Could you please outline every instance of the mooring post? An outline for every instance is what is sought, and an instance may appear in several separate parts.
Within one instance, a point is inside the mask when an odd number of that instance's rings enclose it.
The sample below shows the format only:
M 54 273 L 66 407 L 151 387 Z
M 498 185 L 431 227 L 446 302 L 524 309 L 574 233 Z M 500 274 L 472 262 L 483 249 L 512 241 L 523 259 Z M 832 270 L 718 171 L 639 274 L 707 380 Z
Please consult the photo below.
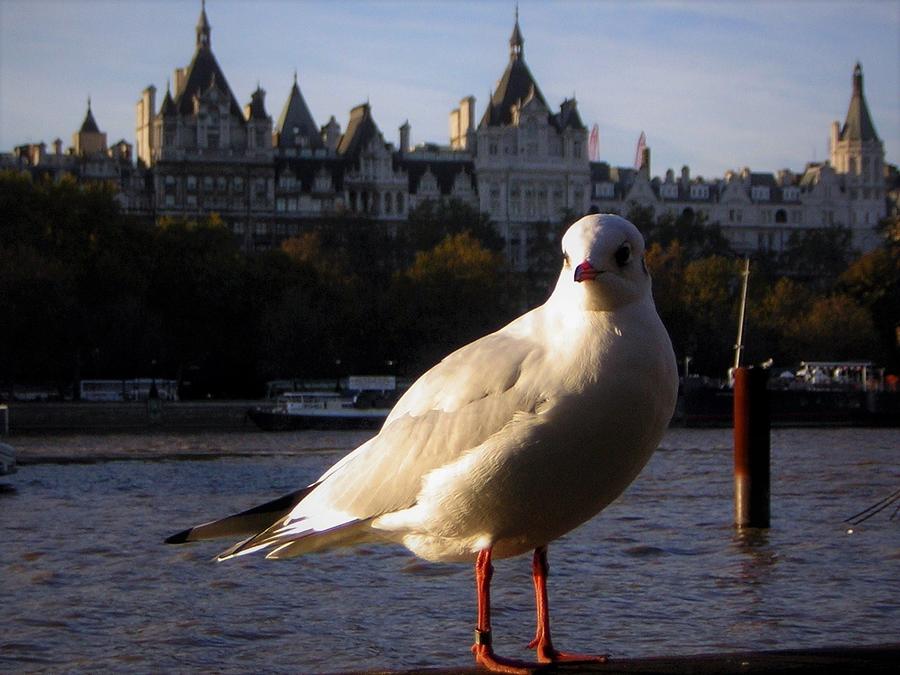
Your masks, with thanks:
M 739 527 L 768 528 L 770 523 L 770 424 L 768 404 L 767 383 L 768 371 L 762 368 L 740 367 L 734 370 L 734 425 L 733 430 L 734 452 L 735 524 Z

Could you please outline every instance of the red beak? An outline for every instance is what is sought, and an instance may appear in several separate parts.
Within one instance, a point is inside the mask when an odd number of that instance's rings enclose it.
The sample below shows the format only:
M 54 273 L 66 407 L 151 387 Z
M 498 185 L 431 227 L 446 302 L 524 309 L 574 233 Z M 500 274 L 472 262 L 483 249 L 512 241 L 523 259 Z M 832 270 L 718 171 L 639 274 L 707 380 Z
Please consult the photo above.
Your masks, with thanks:
M 580 282 L 595 279 L 601 272 L 592 266 L 589 261 L 585 260 L 575 268 L 574 275 L 574 282 Z

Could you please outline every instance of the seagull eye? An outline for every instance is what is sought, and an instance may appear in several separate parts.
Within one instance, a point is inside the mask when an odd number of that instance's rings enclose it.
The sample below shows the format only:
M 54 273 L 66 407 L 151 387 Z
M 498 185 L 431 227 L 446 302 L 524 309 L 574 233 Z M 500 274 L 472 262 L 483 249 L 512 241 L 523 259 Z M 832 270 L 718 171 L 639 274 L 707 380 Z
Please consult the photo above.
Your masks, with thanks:
M 616 250 L 614 258 L 617 264 L 621 267 L 630 262 L 632 253 L 630 244 L 625 243 Z

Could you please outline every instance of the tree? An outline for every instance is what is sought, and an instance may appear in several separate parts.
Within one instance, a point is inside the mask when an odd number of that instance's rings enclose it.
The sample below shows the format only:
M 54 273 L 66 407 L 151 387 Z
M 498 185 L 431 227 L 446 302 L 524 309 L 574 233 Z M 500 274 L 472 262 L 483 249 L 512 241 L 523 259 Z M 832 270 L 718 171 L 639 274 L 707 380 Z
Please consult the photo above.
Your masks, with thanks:
M 709 256 L 685 264 L 681 296 L 682 310 L 690 317 L 691 327 L 684 345 L 685 353 L 693 357 L 695 366 L 700 372 L 715 373 L 724 373 L 731 364 L 737 329 L 736 311 L 739 298 L 739 285 L 740 273 L 737 261 L 721 256 Z
M 880 339 L 883 354 L 887 360 L 886 366 L 894 372 L 900 372 L 900 342 L 897 337 L 900 326 L 900 235 L 900 216 L 895 216 L 884 221 L 885 240 L 881 246 L 855 260 L 841 275 L 838 282 L 838 289 L 851 296 L 870 313 L 874 327 Z
M 509 318 L 508 304 L 503 290 L 506 271 L 502 257 L 484 247 L 468 232 L 448 236 L 431 250 L 417 253 L 413 264 L 396 277 L 396 306 L 395 317 L 404 328 L 400 336 L 399 350 L 410 355 L 409 367 L 415 374 L 430 366 L 451 351 L 503 325 Z
M 761 362 L 771 358 L 776 362 L 782 364 L 794 363 L 811 358 L 804 351 L 805 345 L 798 342 L 797 337 L 802 334 L 799 326 L 813 303 L 814 295 L 807 287 L 783 276 L 775 284 L 766 286 L 764 294 L 753 302 L 748 303 L 747 320 L 747 361 L 752 362 Z
M 835 294 L 829 296 L 817 298 L 809 309 L 796 323 L 792 337 L 801 347 L 805 356 L 804 360 L 877 360 L 880 352 L 878 339 L 870 316 L 866 310 L 850 296 L 843 294 Z
M 834 283 L 853 257 L 852 242 L 852 234 L 849 229 L 839 226 L 818 228 L 791 233 L 787 248 L 781 257 L 780 264 L 783 271 L 793 278 L 804 280 L 818 291 L 828 291 L 833 287 Z
M 398 237 L 407 256 L 417 251 L 425 251 L 433 248 L 450 235 L 468 232 L 485 248 L 496 253 L 503 250 L 504 242 L 487 215 L 478 211 L 459 199 L 454 198 L 447 200 L 436 200 L 426 199 L 410 211 L 407 222 Z

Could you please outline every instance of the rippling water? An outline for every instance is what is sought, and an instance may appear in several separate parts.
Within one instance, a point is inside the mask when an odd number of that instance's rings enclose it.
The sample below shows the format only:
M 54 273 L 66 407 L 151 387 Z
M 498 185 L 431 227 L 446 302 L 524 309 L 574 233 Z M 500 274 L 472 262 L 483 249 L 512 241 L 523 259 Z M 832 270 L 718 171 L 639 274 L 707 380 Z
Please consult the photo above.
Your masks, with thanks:
M 316 672 L 366 668 L 470 665 L 475 586 L 469 565 L 427 565 L 396 546 L 370 546 L 278 562 L 251 556 L 220 564 L 210 560 L 226 543 L 208 542 L 179 547 L 162 545 L 163 537 L 186 526 L 251 506 L 310 481 L 361 439 L 360 434 L 306 433 L 278 435 L 250 433 L 203 436 L 96 436 L 12 439 L 26 457 L 168 457 L 157 461 L 138 459 L 82 464 L 35 463 L 0 481 L 0 669 L 21 672 L 121 671 Z M 900 483 L 900 433 L 896 430 L 780 430 L 772 438 L 772 528 L 739 536 L 733 528 L 730 431 L 672 430 L 636 483 L 599 517 L 552 545 L 550 589 L 555 641 L 563 648 L 635 656 L 884 643 L 900 641 L 900 520 L 886 511 L 849 532 L 842 520 L 893 492 Z M 525 658 L 534 623 L 529 557 L 497 562 L 493 585 L 495 644 L 501 654 Z

